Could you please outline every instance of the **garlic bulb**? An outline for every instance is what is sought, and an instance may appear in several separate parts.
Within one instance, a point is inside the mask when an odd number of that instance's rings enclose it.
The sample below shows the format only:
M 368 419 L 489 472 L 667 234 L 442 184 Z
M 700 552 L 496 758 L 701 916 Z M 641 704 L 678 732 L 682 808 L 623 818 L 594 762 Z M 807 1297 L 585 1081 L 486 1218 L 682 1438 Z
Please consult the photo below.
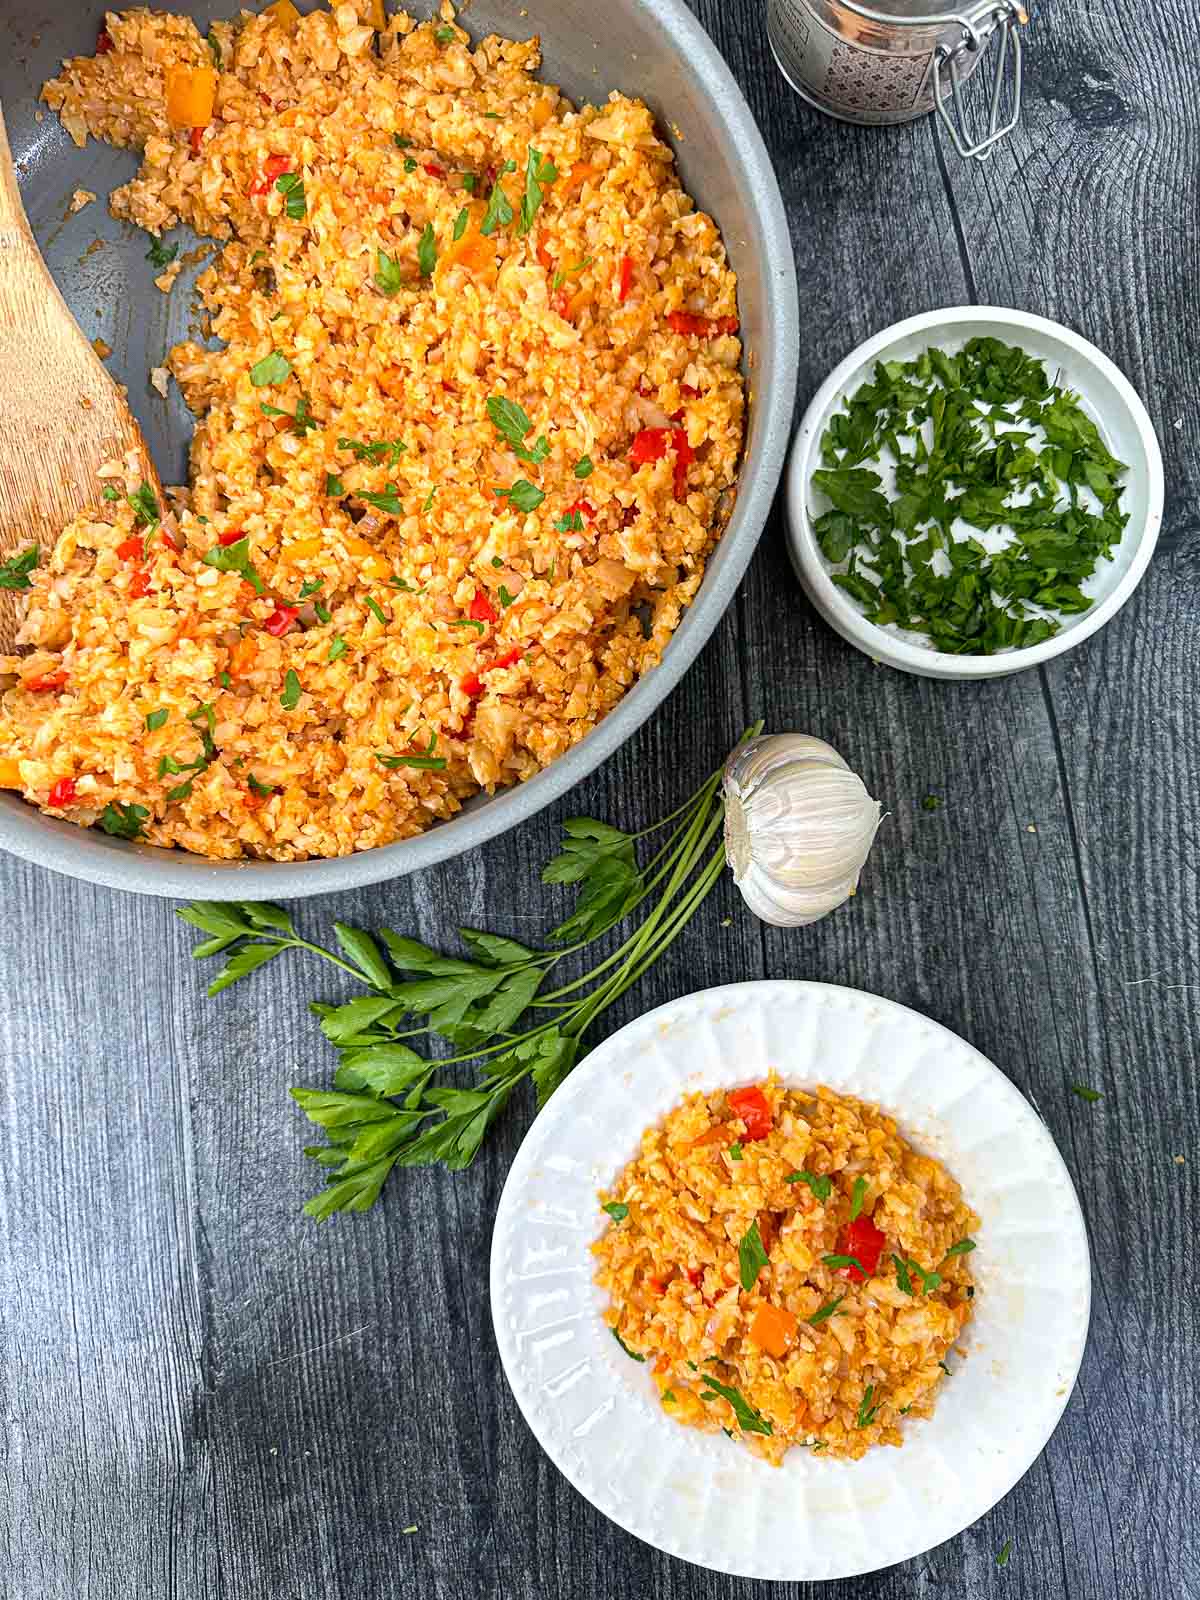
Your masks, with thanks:
M 882 806 L 870 797 L 863 782 L 832 747 L 815 737 L 791 733 L 756 738 L 738 747 L 729 758 L 724 775 L 726 854 L 737 884 L 749 907 L 764 921 L 779 926 L 802 926 L 821 918 L 852 895 L 881 820 Z

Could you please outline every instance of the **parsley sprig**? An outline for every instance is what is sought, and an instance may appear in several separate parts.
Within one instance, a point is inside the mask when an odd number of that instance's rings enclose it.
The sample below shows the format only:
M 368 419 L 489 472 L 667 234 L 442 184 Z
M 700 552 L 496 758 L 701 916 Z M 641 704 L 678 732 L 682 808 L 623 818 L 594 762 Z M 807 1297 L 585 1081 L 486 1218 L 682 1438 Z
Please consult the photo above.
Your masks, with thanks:
M 870 621 L 922 632 L 942 652 L 983 654 L 1037 643 L 1058 633 L 1062 616 L 1086 612 L 1094 602 L 1081 586 L 1120 540 L 1129 516 L 1118 506 L 1126 467 L 1111 454 L 1075 396 L 1048 380 L 1042 362 L 994 338 L 974 338 L 956 356 L 932 347 L 910 362 L 884 361 L 832 419 L 821 440 L 822 463 L 811 482 L 832 506 L 813 523 L 821 550 L 834 568 L 833 582 L 861 606 Z M 988 534 L 1009 530 L 1004 547 L 990 551 L 980 538 L 953 532 L 957 521 Z M 887 454 L 895 464 L 895 495 L 887 495 L 878 466 Z
M 32 585 L 29 575 L 37 567 L 39 559 L 39 546 L 34 544 L 19 554 L 0 564 L 0 589 L 19 591 L 29 589 Z
M 679 809 L 640 834 L 630 834 L 592 818 L 568 819 L 560 853 L 543 869 L 543 882 L 579 886 L 575 907 L 538 949 L 486 931 L 460 929 L 465 954 L 451 956 L 389 929 L 373 935 L 336 922 L 337 951 L 303 939 L 283 909 L 258 903 L 195 902 L 177 914 L 208 936 L 192 952 L 197 958 L 226 957 L 208 993 L 218 993 L 287 950 L 317 954 L 351 976 L 367 992 L 340 1005 L 313 1004 L 323 1032 L 341 1056 L 331 1090 L 295 1088 L 292 1095 L 329 1141 L 306 1151 L 324 1170 L 329 1186 L 304 1207 L 316 1219 L 372 1206 L 393 1168 L 440 1163 L 455 1171 L 468 1166 L 517 1087 L 530 1079 L 542 1105 L 573 1068 L 592 1024 L 675 943 L 724 870 L 719 769 Z M 560 964 L 648 906 L 620 943 L 581 976 L 549 986 Z M 450 1045 L 450 1055 L 422 1055 L 410 1041 L 435 1036 Z M 639 860 L 638 846 L 653 835 L 666 835 L 648 859 Z M 464 1086 L 459 1068 L 474 1063 L 474 1082 Z

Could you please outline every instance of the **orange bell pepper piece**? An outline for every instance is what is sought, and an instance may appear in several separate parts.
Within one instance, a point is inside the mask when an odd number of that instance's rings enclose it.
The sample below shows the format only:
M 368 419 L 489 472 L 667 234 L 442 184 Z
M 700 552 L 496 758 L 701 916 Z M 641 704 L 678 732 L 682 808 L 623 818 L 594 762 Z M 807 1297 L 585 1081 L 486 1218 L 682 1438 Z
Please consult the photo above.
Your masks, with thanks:
M 762 1350 L 777 1359 L 784 1358 L 795 1339 L 797 1330 L 797 1318 L 791 1313 L 766 1301 L 758 1309 L 749 1329 L 749 1338 Z
M 206 126 L 211 122 L 215 105 L 218 74 L 214 68 L 173 66 L 166 70 L 166 109 L 168 121 L 175 127 L 192 129 Z

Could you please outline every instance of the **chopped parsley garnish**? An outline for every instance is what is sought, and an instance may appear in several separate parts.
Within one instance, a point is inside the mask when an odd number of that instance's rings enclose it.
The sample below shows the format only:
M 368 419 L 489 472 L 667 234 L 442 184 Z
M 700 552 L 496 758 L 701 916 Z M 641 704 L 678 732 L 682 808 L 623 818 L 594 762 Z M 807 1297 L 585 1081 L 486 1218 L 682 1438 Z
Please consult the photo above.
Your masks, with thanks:
M 266 402 L 260 402 L 260 410 L 265 417 L 288 418 L 292 424 L 293 431 L 303 438 L 310 431 L 317 430 L 321 425 L 312 417 L 309 400 L 305 394 L 299 398 L 295 414 L 289 413 Z
M 327 496 L 338 498 L 343 497 L 347 492 L 343 481 L 340 476 L 327 472 L 325 483 L 325 492 Z
M 285 382 L 292 372 L 291 364 L 279 350 L 273 350 L 269 355 L 263 358 L 250 369 L 250 381 L 254 387 L 277 386 Z
M 480 229 L 481 234 L 488 237 L 495 232 L 498 227 L 506 226 L 513 221 L 513 208 L 503 187 L 502 180 L 505 175 L 516 170 L 516 163 L 507 159 L 503 164 L 493 186 Z
M 858 1411 L 856 1425 L 860 1430 L 870 1425 L 874 1419 L 879 1409 L 879 1403 L 871 1404 L 875 1391 L 873 1385 L 868 1385 Z
M 562 288 L 567 279 L 578 275 L 595 262 L 593 257 L 587 256 L 577 263 L 555 272 L 552 282 L 552 286 L 555 290 Z
M 911 1296 L 915 1294 L 907 1263 L 899 1256 L 893 1253 L 892 1259 L 896 1267 L 898 1284 L 901 1290 Z
M 825 1303 L 808 1319 L 809 1325 L 818 1326 L 833 1315 L 842 1302 L 847 1297 L 844 1293 L 831 1301 Z
M 1073 1083 L 1070 1086 L 1071 1092 L 1086 1102 L 1093 1103 L 1103 1097 L 1102 1092 L 1083 1084 Z
M 229 689 L 232 685 L 232 681 L 231 676 L 227 670 L 222 670 L 218 675 L 218 684 L 225 689 Z
M 249 558 L 249 538 L 245 537 L 228 546 L 215 545 L 202 555 L 201 559 L 203 563 L 221 572 L 234 572 L 252 584 L 257 594 L 261 595 L 265 592 L 263 583 Z
M 357 497 L 365 503 L 389 515 L 399 516 L 403 514 L 403 509 L 398 497 L 398 486 L 389 480 L 382 493 L 372 493 L 364 491 L 356 491 Z
M 332 614 L 330 609 L 319 601 L 314 601 L 313 606 L 315 615 L 321 623 L 328 623 L 331 619 Z
M 623 1221 L 628 1215 L 629 1209 L 628 1204 L 612 1201 L 604 1204 L 602 1209 L 617 1222 Z
M 525 479 L 519 479 L 508 489 L 494 489 L 497 498 L 507 498 L 513 508 L 524 513 L 532 512 L 545 501 L 545 493 Z
M 996 1564 L 998 1568 L 1002 1568 L 1006 1566 L 1008 1562 L 1013 1548 L 1013 1544 L 1012 1540 L 1007 1540 L 996 1557 Z
M 575 478 L 580 480 L 585 479 L 591 475 L 594 470 L 594 465 L 589 455 L 584 455 L 579 460 L 573 469 Z
M 464 191 L 472 194 L 476 191 L 478 181 L 476 175 L 471 172 L 463 172 L 461 175 L 461 181 Z
M 422 506 L 422 513 L 428 513 L 432 508 L 436 493 L 436 486 L 431 489 Z
M 327 659 L 331 663 L 336 660 L 345 653 L 348 647 L 345 639 L 339 635 L 334 638 L 331 643 Z
M 516 597 L 510 593 L 502 583 L 499 588 L 498 595 L 502 608 L 506 609 L 512 605 Z
M 283 691 L 280 696 L 280 704 L 285 709 L 290 710 L 295 708 L 302 694 L 302 687 L 298 676 L 294 669 L 289 669 L 286 674 Z
M 423 592 L 398 575 L 394 575 L 386 581 L 389 585 L 402 592 L 415 593 L 419 593 Z
M 530 146 L 528 153 L 525 175 L 525 185 L 520 207 L 517 231 L 520 235 L 528 234 L 533 224 L 534 218 L 543 201 L 545 189 L 554 183 L 558 176 L 558 170 L 551 159 Z
M 741 1393 L 735 1388 L 726 1386 L 710 1375 L 705 1374 L 704 1381 L 710 1388 L 698 1396 L 703 1402 L 719 1398 L 724 1399 L 732 1408 L 740 1428 L 745 1432 L 771 1436 L 773 1432 L 773 1425 L 757 1410 L 750 1406 Z
M 119 492 L 110 484 L 106 484 L 102 491 L 102 496 L 105 501 L 110 503 L 119 501 L 120 497 Z
M 440 45 L 445 45 L 456 40 L 457 36 L 455 29 L 448 26 L 444 26 L 436 29 L 434 35 L 436 42 Z
M 338 437 L 337 449 L 351 451 L 357 460 L 378 464 L 386 462 L 389 466 L 394 465 L 407 450 L 407 445 L 398 440 L 388 441 L 365 442 L 346 437 Z
M 545 434 L 539 435 L 531 451 L 524 446 L 524 439 L 533 429 L 533 423 L 521 405 L 503 396 L 490 396 L 486 403 L 487 414 L 500 437 L 507 443 L 519 459 L 533 465 L 538 465 L 548 457 L 550 448 Z
M 392 296 L 399 292 L 403 281 L 398 257 L 393 257 L 383 250 L 377 249 L 377 269 L 374 275 L 374 283 L 383 295 Z
M 248 773 L 247 778 L 247 783 L 252 792 L 260 798 L 266 798 L 277 792 L 277 786 L 262 783 L 253 773 Z
M 852 1223 L 861 1214 L 868 1186 L 865 1178 L 860 1176 L 855 1181 L 853 1186 L 849 1219 Z
M 975 1241 L 969 1238 L 965 1238 L 954 1244 L 947 1250 L 945 1259 L 973 1252 L 977 1247 Z
M 206 42 L 214 65 L 218 71 L 222 69 L 222 54 L 219 39 L 210 31 L 206 38 Z
M 107 803 L 99 820 L 100 827 L 107 834 L 129 840 L 136 840 L 144 836 L 143 827 L 150 814 L 147 808 L 137 804 L 128 804 L 119 801 Z
M 667 1389 L 662 1392 L 661 1399 L 664 1404 L 671 1404 L 676 1403 L 677 1398 L 673 1390 Z
M 459 241 L 466 231 L 470 217 L 469 208 L 464 206 L 456 217 L 452 232 L 452 237 L 455 242 Z
M 730 1145 L 728 1150 L 731 1160 L 740 1162 L 743 1158 L 743 1148 L 740 1141 L 736 1141 Z
M 161 521 L 161 512 L 155 495 L 149 484 L 143 482 L 137 490 L 127 496 L 128 502 L 133 509 L 139 522 L 147 528 L 154 528 Z
M 394 755 L 388 752 L 376 751 L 376 757 L 385 768 L 392 770 L 403 767 L 408 767 L 420 770 L 443 770 L 447 765 L 447 758 L 435 756 L 431 753 L 436 747 L 436 734 L 432 734 L 428 748 L 423 754 L 413 754 Z
M 1062 616 L 1087 612 L 1094 602 L 1080 587 L 1121 539 L 1129 516 L 1118 508 L 1125 465 L 1113 456 L 1074 395 L 1047 380 L 1043 363 L 1015 347 L 987 337 L 973 339 L 954 357 L 932 347 L 911 362 L 883 362 L 832 419 L 821 441 L 822 466 L 813 473 L 812 485 L 832 506 L 813 525 L 836 584 L 862 607 L 870 621 L 922 632 L 941 652 L 983 654 L 1037 643 L 1058 634 Z M 989 534 L 1008 532 L 1004 547 L 990 550 L 977 536 L 955 536 L 956 521 Z M 895 494 L 886 494 L 876 466 L 886 453 L 895 463 Z
M 756 1219 L 740 1239 L 738 1249 L 740 1279 L 743 1290 L 748 1292 L 753 1288 L 761 1270 L 769 1264 L 769 1258 L 763 1244 Z
M 611 1328 L 612 1335 L 625 1354 L 633 1360 L 639 1363 L 644 1363 L 646 1357 L 635 1352 L 626 1345 L 616 1328 Z
M 565 514 L 553 524 L 555 531 L 564 533 L 578 531 L 582 531 L 584 525 L 582 515 L 579 511 L 572 511 Z
M 467 628 L 475 630 L 482 636 L 486 630 L 486 625 L 482 620 L 474 619 L 456 619 L 450 621 L 449 626 L 453 628 Z
M 165 798 L 167 802 L 177 802 L 190 798 L 193 791 L 194 778 L 187 780 L 183 783 L 172 788 L 166 792 Z
M 798 1170 L 788 1175 L 783 1181 L 790 1183 L 803 1183 L 807 1185 L 816 1199 L 823 1202 L 829 1199 L 832 1191 L 832 1181 L 828 1176 L 814 1174 L 805 1170 Z
M 821 1257 L 824 1264 L 834 1269 L 853 1267 L 862 1273 L 864 1280 L 870 1276 L 865 1270 L 859 1260 L 853 1255 L 828 1254 Z
M 502 119 L 498 113 L 490 112 L 481 113 L 484 120 L 494 120 L 498 121 Z
M 148 732 L 156 731 L 165 725 L 169 717 L 169 709 L 161 708 L 145 715 L 145 726 Z
M 375 599 L 371 596 L 366 596 L 364 602 L 368 608 L 382 624 L 386 625 L 389 619 L 383 609 Z
M 145 258 L 160 272 L 172 264 L 177 257 L 180 247 L 178 242 L 168 246 L 163 240 L 151 236 L 151 246 Z
M 285 197 L 285 211 L 288 217 L 294 220 L 302 219 L 306 213 L 306 197 L 302 178 L 299 173 L 291 172 L 281 175 L 276 181 L 275 188 Z
M 39 559 L 39 547 L 35 544 L 0 565 L 0 589 L 15 591 L 27 590 L 32 586 L 29 574 L 37 567 Z
M 410 138 L 400 134 L 393 134 L 393 142 L 396 147 L 400 149 L 406 149 L 411 147 L 413 142 Z
M 306 580 L 301 589 L 299 595 L 300 600 L 304 600 L 313 594 L 321 590 L 324 584 L 324 579 L 314 579 Z
M 938 1364 L 948 1376 L 951 1375 L 951 1370 L 945 1360 L 939 1360 Z
M 924 797 L 921 802 L 922 808 L 928 812 L 932 812 L 940 809 L 942 803 L 941 799 L 937 796 L 930 794 Z
M 935 1271 L 927 1271 L 914 1260 L 909 1263 L 911 1270 L 916 1273 L 921 1282 L 923 1292 L 927 1295 L 935 1291 L 942 1284 L 942 1279 L 939 1273 Z
M 411 157 L 406 157 L 403 166 L 405 173 L 410 174 L 415 171 L 417 167 L 417 163 L 415 159 Z
M 426 222 L 418 246 L 418 266 L 422 278 L 431 276 L 435 268 L 438 256 L 435 232 L 431 222 Z

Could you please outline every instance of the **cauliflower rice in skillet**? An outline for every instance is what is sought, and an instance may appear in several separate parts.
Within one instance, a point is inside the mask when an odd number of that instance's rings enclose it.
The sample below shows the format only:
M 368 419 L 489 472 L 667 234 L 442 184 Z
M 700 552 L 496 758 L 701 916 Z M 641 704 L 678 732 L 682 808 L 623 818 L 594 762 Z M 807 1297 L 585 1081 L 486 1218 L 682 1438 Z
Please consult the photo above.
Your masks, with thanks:
M 714 223 L 687 198 L 646 106 L 621 96 L 578 110 L 537 77 L 538 41 L 470 40 L 447 6 L 427 25 L 364 0 L 299 17 L 288 0 L 262 15 L 213 24 L 206 40 L 189 19 L 141 9 L 108 14 L 94 57 L 71 59 L 43 94 L 80 145 L 90 135 L 144 152 L 138 176 L 111 196 L 113 214 L 158 235 L 182 222 L 220 243 L 198 286 L 216 349 L 186 341 L 166 361 L 197 419 L 188 485 L 161 507 L 123 463 L 113 463 L 102 498 L 14 581 L 30 584 L 17 655 L 0 657 L 0 783 L 73 822 L 217 857 L 330 857 L 386 844 L 454 814 L 471 794 L 525 779 L 580 740 L 661 657 L 730 510 L 745 421 L 734 279 Z M 156 281 L 169 293 L 177 261 Z
M 595 1281 L 611 1297 L 606 1320 L 628 1355 L 650 1364 L 664 1410 L 676 1421 L 713 1432 L 721 1428 L 776 1466 L 794 1444 L 833 1456 L 859 1458 L 874 1444 L 901 1445 L 904 1418 L 931 1416 L 952 1348 L 972 1314 L 971 1235 L 980 1221 L 964 1204 L 959 1186 L 938 1162 L 914 1150 L 880 1109 L 822 1087 L 811 1093 L 785 1089 L 772 1077 L 761 1085 L 686 1098 L 662 1123 L 643 1133 L 640 1153 L 601 1197 L 612 1221 L 593 1248 L 600 1264 Z

